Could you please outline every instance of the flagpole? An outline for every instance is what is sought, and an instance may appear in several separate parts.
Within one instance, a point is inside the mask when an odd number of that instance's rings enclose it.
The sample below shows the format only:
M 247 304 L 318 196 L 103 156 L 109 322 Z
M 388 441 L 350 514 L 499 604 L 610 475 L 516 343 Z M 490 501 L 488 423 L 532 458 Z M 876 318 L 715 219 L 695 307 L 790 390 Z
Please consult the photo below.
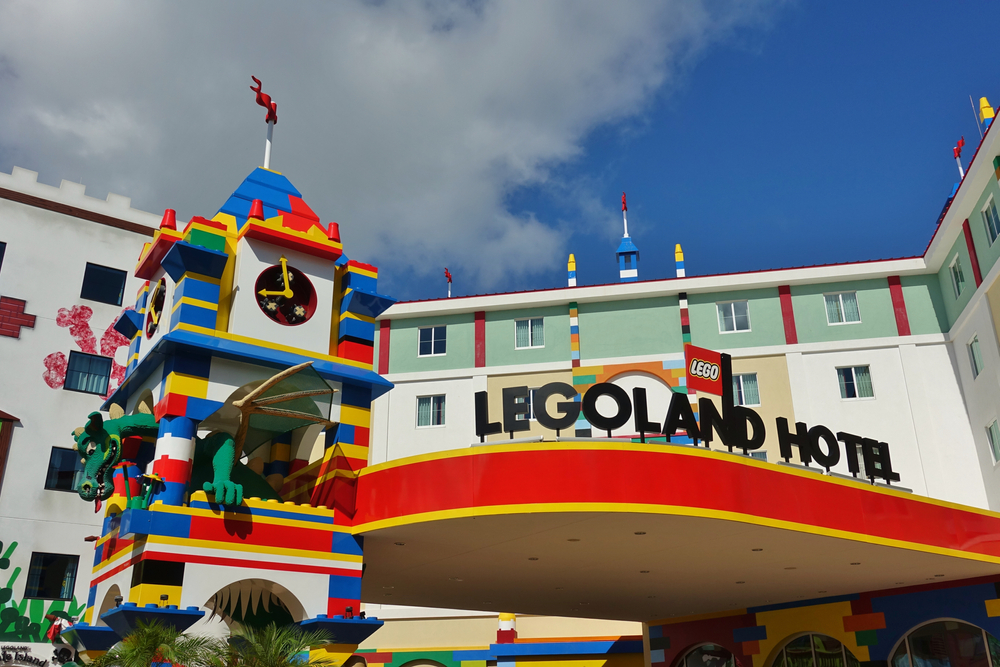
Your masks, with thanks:
M 270 162 L 272 145 L 274 122 L 269 120 L 267 123 L 267 134 L 263 167 L 266 169 L 270 169 Z
M 970 105 L 972 106 L 974 113 L 974 117 L 976 121 L 977 127 L 979 131 L 982 142 L 983 134 L 980 120 L 979 119 L 979 115 L 972 97 L 971 94 L 969 97 L 970 101 Z

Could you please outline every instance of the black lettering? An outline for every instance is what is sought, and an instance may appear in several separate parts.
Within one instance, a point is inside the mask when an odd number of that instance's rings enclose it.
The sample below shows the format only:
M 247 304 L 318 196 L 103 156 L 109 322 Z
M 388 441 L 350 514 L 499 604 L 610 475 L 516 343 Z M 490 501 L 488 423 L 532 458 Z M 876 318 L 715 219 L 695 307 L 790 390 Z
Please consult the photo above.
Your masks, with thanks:
M 783 417 L 776 418 L 776 423 L 778 434 L 780 456 L 788 463 L 792 456 L 792 451 L 791 447 L 794 445 L 798 447 L 800 459 L 803 464 L 808 465 L 811 460 L 810 449 L 811 449 L 807 425 L 801 422 L 796 422 L 796 430 L 795 434 L 789 433 L 787 419 Z
M 517 420 L 518 415 L 530 416 L 530 405 L 526 401 L 518 402 L 518 398 L 526 399 L 529 394 L 528 386 L 502 388 L 503 428 L 504 432 L 511 433 L 531 430 L 529 419 Z
M 837 432 L 837 439 L 845 444 L 845 453 L 847 460 L 849 470 L 855 478 L 860 471 L 858 456 L 858 448 L 861 446 L 863 438 L 846 432 Z
M 872 480 L 877 477 L 881 478 L 887 482 L 900 481 L 900 476 L 892 470 L 888 444 L 873 439 L 865 438 L 862 441 L 862 454 L 864 459 L 866 475 Z
M 639 387 L 635 387 L 632 391 L 632 397 L 633 409 L 635 417 L 634 421 L 636 428 L 639 433 L 641 442 L 645 443 L 645 435 L 648 433 L 655 434 L 659 433 L 660 427 L 659 423 L 650 422 L 648 418 L 648 409 L 646 397 L 646 389 Z
M 700 427 L 700 434 L 706 445 L 707 448 L 713 440 L 713 429 L 723 444 L 731 451 L 734 445 L 734 441 L 726 421 L 720 413 L 711 399 L 702 397 L 699 401 Z
M 582 401 L 582 410 L 585 417 L 592 426 L 600 430 L 611 431 L 625 425 L 632 416 L 632 406 L 627 393 L 622 388 L 610 383 L 599 383 L 592 386 L 584 395 Z M 597 401 L 600 396 L 610 396 L 615 402 L 618 409 L 613 417 L 606 417 L 600 414 L 596 407 Z
M 831 430 L 821 424 L 809 429 L 808 433 L 810 444 L 810 451 L 812 456 L 820 466 L 824 467 L 829 472 L 830 468 L 837 464 L 840 459 L 840 451 L 838 442 Z M 826 442 L 829 451 L 824 451 L 820 443 L 821 439 Z
M 486 435 L 501 433 L 502 429 L 500 422 L 489 422 L 488 407 L 488 395 L 486 391 L 475 392 L 474 398 L 475 406 L 475 420 L 476 434 L 484 443 Z
M 661 433 L 668 437 L 666 441 L 680 429 L 684 430 L 696 446 L 699 442 L 699 428 L 687 395 L 672 391 L 671 400 Z
M 553 417 L 549 415 L 546 409 L 547 400 L 553 395 L 557 395 L 571 399 L 577 395 L 577 391 L 569 384 L 560 382 L 554 382 L 545 385 L 535 391 L 533 407 L 536 419 L 542 427 L 557 431 L 571 427 L 577 421 L 582 405 L 576 401 L 558 402 L 557 407 L 564 415 L 560 417 Z
M 763 446 L 766 435 L 766 431 L 762 418 L 753 410 L 743 406 L 734 406 L 727 417 L 727 426 L 736 448 L 741 449 L 745 455 L 750 450 L 757 450 Z M 752 429 L 752 436 L 748 431 L 748 424 Z

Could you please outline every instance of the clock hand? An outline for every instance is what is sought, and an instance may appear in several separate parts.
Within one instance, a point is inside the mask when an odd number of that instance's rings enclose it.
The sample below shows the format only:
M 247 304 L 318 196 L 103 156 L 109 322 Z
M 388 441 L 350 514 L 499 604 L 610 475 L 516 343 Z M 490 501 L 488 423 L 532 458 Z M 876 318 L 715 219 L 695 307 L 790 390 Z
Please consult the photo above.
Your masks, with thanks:
M 283 256 L 281 256 L 280 261 L 282 269 L 282 273 L 285 289 L 280 291 L 259 290 L 258 294 L 262 296 L 282 296 L 286 298 L 291 298 L 294 294 L 294 293 L 289 284 L 289 277 L 287 267 L 287 259 Z
M 289 276 L 287 266 L 287 259 L 283 256 L 281 256 L 280 261 L 282 269 L 284 283 L 285 289 L 285 298 L 290 298 L 294 295 L 290 285 Z

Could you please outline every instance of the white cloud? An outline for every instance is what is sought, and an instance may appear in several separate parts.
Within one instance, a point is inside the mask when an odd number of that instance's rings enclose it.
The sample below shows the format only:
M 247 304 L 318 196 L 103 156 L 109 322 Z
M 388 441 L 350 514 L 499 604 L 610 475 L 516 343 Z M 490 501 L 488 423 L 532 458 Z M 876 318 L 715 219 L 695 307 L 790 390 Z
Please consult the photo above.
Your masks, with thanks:
M 5 2 L 0 7 L 0 114 L 9 124 L 0 139 L 0 167 L 8 171 L 15 164 L 38 170 L 47 181 L 81 177 L 96 197 L 109 189 L 132 197 L 135 205 L 155 211 L 173 206 L 183 217 L 212 214 L 245 175 L 263 159 L 264 110 L 254 105 L 248 77 L 255 73 L 279 105 L 272 166 L 289 176 L 324 221 L 339 221 L 349 256 L 390 266 L 396 284 L 449 267 L 462 272 L 478 290 L 502 287 L 504 275 L 524 275 L 562 265 L 571 225 L 515 215 L 505 208 L 505 196 L 517 186 L 547 184 L 551 168 L 580 157 L 582 141 L 596 127 L 637 117 L 707 47 L 745 25 L 759 25 L 770 9 L 768 1 L 684 0 L 676 2 L 567 2 L 233 3 L 87 3 L 65 2 Z M 600 218 L 584 184 L 562 184 L 562 192 L 578 192 L 582 221 Z

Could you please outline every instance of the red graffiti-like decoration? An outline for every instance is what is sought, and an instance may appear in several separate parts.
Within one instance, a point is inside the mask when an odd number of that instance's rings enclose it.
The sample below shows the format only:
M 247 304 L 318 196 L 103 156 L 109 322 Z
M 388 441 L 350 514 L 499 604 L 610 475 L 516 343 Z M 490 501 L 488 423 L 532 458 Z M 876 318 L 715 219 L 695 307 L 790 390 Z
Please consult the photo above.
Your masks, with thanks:
M 121 383 L 125 374 L 125 367 L 113 360 L 118 348 L 129 345 L 129 341 L 114 328 L 115 318 L 102 335 L 98 352 L 97 340 L 89 322 L 93 315 L 93 310 L 86 306 L 74 306 L 69 309 L 58 309 L 56 320 L 58 326 L 68 328 L 71 336 L 81 351 L 91 354 L 98 354 L 112 358 L 112 367 L 107 396 L 111 395 Z M 51 389 L 58 389 L 64 386 L 68 363 L 67 356 L 61 352 L 55 352 L 42 359 L 46 370 L 41 377 Z

